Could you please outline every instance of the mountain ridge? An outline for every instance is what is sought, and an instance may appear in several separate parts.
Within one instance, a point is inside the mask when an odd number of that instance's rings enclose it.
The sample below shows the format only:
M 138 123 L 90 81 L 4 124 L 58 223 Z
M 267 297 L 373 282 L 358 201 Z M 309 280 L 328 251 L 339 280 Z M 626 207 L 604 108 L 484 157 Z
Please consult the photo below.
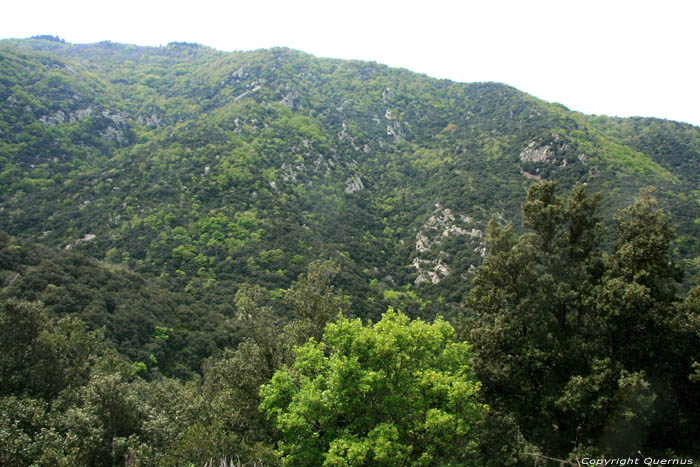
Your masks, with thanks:
M 540 179 L 557 180 L 566 190 L 578 182 L 609 190 L 609 211 L 627 204 L 644 186 L 656 184 L 682 235 L 678 250 L 692 276 L 697 272 L 697 222 L 700 214 L 691 185 L 696 179 L 700 129 L 687 124 L 588 116 L 543 101 L 500 83 L 456 83 L 370 62 L 321 59 L 289 48 L 244 52 L 222 52 L 195 44 L 174 43 L 155 48 L 105 42 L 81 45 L 36 39 L 1 41 L 4 75 L 2 101 L 7 103 L 1 134 L 25 135 L 23 142 L 4 138 L 3 186 L 0 228 L 60 248 L 68 247 L 181 284 L 185 276 L 192 290 L 229 281 L 229 288 L 251 277 L 269 287 L 285 287 L 315 256 L 333 257 L 346 263 L 345 286 L 381 299 L 362 313 L 376 316 L 384 306 L 404 288 L 422 288 L 428 302 L 449 297 L 457 304 L 468 286 L 468 270 L 479 265 L 481 248 L 473 237 L 448 233 L 483 229 L 493 213 L 518 224 L 520 202 L 528 184 Z M 449 226 L 443 242 L 431 242 L 431 248 L 421 251 L 416 245 L 429 216 L 445 217 L 446 208 L 456 220 L 470 218 L 472 223 Z M 662 134 L 674 154 L 653 144 Z M 646 143 L 636 136 L 634 125 L 646 129 Z

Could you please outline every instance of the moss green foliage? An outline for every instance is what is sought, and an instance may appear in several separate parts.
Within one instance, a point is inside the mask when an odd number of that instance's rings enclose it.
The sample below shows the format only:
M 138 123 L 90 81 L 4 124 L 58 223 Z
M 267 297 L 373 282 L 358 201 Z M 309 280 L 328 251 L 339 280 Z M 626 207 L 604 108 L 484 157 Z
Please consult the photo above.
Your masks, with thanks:
M 148 325 L 150 340 L 142 347 L 143 360 L 130 361 L 117 353 L 104 328 L 93 330 L 77 317 L 88 315 L 67 310 L 63 315 L 47 304 L 19 300 L 15 284 L 34 276 L 14 255 L 28 254 L 25 245 L 3 234 L 4 257 L 17 271 L 6 269 L 0 318 L 0 442 L 3 465 L 178 465 L 226 458 L 272 465 L 414 465 L 525 465 L 548 458 L 578 460 L 585 456 L 634 456 L 637 450 L 653 456 L 697 456 L 700 341 L 698 326 L 700 285 L 683 298 L 677 291 L 679 268 L 668 258 L 673 232 L 649 191 L 615 217 L 617 232 L 612 253 L 602 251 L 601 196 L 589 194 L 586 186 L 575 187 L 566 201 L 557 196 L 554 184 L 534 184 L 522 209 L 526 233 L 517 239 L 510 228 L 491 221 L 487 237 L 489 254 L 477 275 L 458 334 L 439 317 L 432 325 L 391 310 L 377 324 L 364 324 L 352 314 L 349 301 L 333 284 L 343 272 L 333 261 L 315 261 L 288 289 L 269 291 L 255 284 L 242 284 L 234 296 L 234 319 L 244 338 L 236 345 L 206 360 L 198 377 L 171 380 L 150 365 L 161 365 L 162 354 L 146 353 L 156 345 L 169 345 L 182 331 L 182 323 Z M 83 258 L 85 269 L 74 277 L 77 285 L 98 274 L 99 266 Z M 124 279 L 117 275 L 104 277 L 104 291 Z M 125 347 L 126 354 L 140 347 Z
M 328 318 L 349 308 L 346 298 L 336 293 L 330 282 L 338 271 L 337 266 L 328 261 L 313 263 L 284 294 L 294 319 L 282 324 L 267 303 L 269 294 L 259 286 L 243 286 L 236 295 L 237 318 L 247 337 L 236 347 L 206 361 L 201 377 L 168 379 L 142 361 L 131 363 L 116 352 L 104 337 L 104 330 L 89 331 L 87 325 L 73 315 L 58 319 L 42 303 L 4 299 L 0 308 L 0 408 L 0 459 L 3 465 L 164 465 L 201 464 L 209 459 L 234 458 L 275 464 L 277 458 L 272 448 L 276 436 L 273 428 L 258 411 L 259 389 L 291 356 L 291 349 L 322 331 Z M 168 342 L 177 336 L 178 328 L 156 326 L 152 336 L 155 340 Z M 148 362 L 156 360 L 152 353 Z
M 151 281 L 122 267 L 98 262 L 71 251 L 57 251 L 5 235 L 0 241 L 0 277 L 5 286 L 0 291 L 0 297 L 41 302 L 51 318 L 78 318 L 92 330 L 102 329 L 108 342 L 124 356 L 147 365 L 150 376 L 163 375 L 186 377 L 200 371 L 203 360 L 226 346 L 234 345 L 238 338 L 237 327 L 227 322 L 224 313 L 208 310 L 201 304 L 184 294 L 169 291 L 156 281 Z M 226 314 L 233 314 L 230 306 Z
M 328 325 L 321 341 L 312 340 L 297 349 L 293 366 L 277 371 L 269 384 L 262 387 L 262 409 L 282 433 L 280 448 L 283 465 L 405 465 L 468 464 L 468 457 L 475 452 L 478 427 L 486 408 L 477 400 L 479 385 L 471 375 L 469 346 L 455 341 L 453 327 L 439 319 L 433 325 L 419 321 L 410 322 L 406 316 L 391 309 L 376 324 L 365 326 L 358 320 L 343 319 Z

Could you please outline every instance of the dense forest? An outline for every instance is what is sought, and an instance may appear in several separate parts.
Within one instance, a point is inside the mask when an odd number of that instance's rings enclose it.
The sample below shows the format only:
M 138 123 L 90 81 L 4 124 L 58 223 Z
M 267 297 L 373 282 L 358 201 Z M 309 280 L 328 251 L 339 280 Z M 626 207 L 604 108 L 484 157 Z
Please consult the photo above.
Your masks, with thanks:
M 684 460 L 698 457 L 700 398 L 700 127 L 662 120 L 582 115 L 496 83 L 458 84 L 368 62 L 320 59 L 287 48 L 229 54 L 186 42 L 155 48 L 110 43 L 80 45 L 45 36 L 0 43 L 0 465 L 35 465 L 579 465 L 582 459 L 624 458 Z

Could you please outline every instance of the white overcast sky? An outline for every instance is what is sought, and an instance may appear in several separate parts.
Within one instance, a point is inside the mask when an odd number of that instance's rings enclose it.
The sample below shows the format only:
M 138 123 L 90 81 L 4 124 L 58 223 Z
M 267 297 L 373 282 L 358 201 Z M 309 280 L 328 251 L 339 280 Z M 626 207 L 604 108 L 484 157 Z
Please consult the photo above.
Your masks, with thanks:
M 87 43 L 105 40 L 142 45 L 160 46 L 172 41 L 197 42 L 223 51 L 246 50 L 284 45 L 323 57 L 370 60 L 460 82 L 491 81 L 503 82 L 538 97 L 589 114 L 660 117 L 700 125 L 700 0 L 588 0 L 528 1 L 486 0 L 476 1 L 348 0 L 344 1 L 194 0 L 184 2 L 177 0 L 67 0 L 61 1 L 9 0 L 3 3 L 0 19 L 0 38 L 19 38 L 42 34 L 57 35 L 72 43 Z

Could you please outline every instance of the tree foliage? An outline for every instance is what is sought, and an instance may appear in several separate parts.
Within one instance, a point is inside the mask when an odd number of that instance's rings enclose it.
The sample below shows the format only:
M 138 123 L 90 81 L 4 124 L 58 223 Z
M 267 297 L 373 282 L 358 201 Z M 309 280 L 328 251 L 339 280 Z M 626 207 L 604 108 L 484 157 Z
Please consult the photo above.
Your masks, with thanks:
M 687 437 L 669 436 L 670 430 L 698 431 L 698 423 L 687 424 L 683 414 L 695 405 L 686 396 L 694 391 L 688 382 L 692 361 L 684 344 L 693 340 L 681 324 L 692 318 L 676 293 L 680 272 L 668 254 L 674 231 L 648 191 L 642 194 L 634 204 L 616 216 L 616 242 L 610 255 L 602 250 L 602 223 L 599 215 L 600 195 L 589 195 L 585 186 L 576 187 L 565 202 L 556 195 L 554 183 L 533 184 L 523 205 L 523 224 L 530 231 L 515 239 L 510 226 L 502 227 L 492 220 L 487 235 L 489 254 L 474 280 L 474 286 L 466 304 L 465 335 L 475 344 L 477 376 L 483 381 L 485 396 L 495 409 L 514 416 L 527 441 L 537 444 L 547 455 L 563 457 L 583 452 L 600 452 L 609 455 L 634 455 L 640 448 L 648 452 L 674 446 L 685 453 L 692 445 Z M 678 405 L 682 393 L 684 402 Z
M 378 323 L 365 326 L 358 320 L 341 319 L 328 325 L 320 342 L 313 339 L 297 349 L 295 363 L 276 372 L 269 384 L 262 387 L 262 410 L 283 434 L 279 445 L 284 465 L 431 465 L 437 464 L 466 465 L 475 448 L 479 424 L 486 409 L 477 399 L 480 384 L 472 377 L 469 346 L 455 340 L 453 327 L 440 319 L 431 325 L 418 320 L 412 322 L 404 315 L 390 309 Z
M 283 373 L 300 398 L 302 380 L 317 381 L 296 363 L 318 364 L 319 377 L 335 378 L 345 364 L 328 365 L 344 354 L 323 333 L 344 326 L 368 342 L 379 324 L 362 326 L 350 317 L 377 320 L 389 304 L 412 318 L 455 317 L 466 304 L 458 336 L 471 344 L 474 374 L 484 385 L 475 404 L 490 404 L 478 431 L 458 434 L 458 410 L 439 412 L 419 401 L 414 390 L 399 388 L 425 418 L 378 418 L 359 432 L 322 432 L 321 462 L 422 462 L 419 453 L 439 463 L 478 462 L 462 455 L 477 443 L 477 460 L 498 465 L 523 463 L 527 454 L 574 459 L 577 454 L 696 454 L 700 394 L 699 285 L 695 287 L 700 255 L 700 130 L 690 125 L 653 119 L 588 117 L 495 83 L 455 83 L 367 62 L 320 59 L 285 48 L 229 54 L 186 42 L 146 48 L 108 42 L 77 46 L 47 35 L 30 39 L 0 41 L 0 227 L 0 268 L 0 452 L 2 465 L 188 465 L 223 457 L 278 464 L 279 417 L 260 413 L 261 386 Z M 347 358 L 347 372 L 390 371 Z M 347 428 L 352 424 L 315 405 L 316 414 Z M 657 185 L 624 210 L 640 188 Z M 414 327 L 397 314 L 392 321 L 402 330 Z M 436 401 L 435 386 L 415 386 Z M 386 395 L 396 411 L 412 410 Z M 422 359 L 399 345 L 395 354 Z

